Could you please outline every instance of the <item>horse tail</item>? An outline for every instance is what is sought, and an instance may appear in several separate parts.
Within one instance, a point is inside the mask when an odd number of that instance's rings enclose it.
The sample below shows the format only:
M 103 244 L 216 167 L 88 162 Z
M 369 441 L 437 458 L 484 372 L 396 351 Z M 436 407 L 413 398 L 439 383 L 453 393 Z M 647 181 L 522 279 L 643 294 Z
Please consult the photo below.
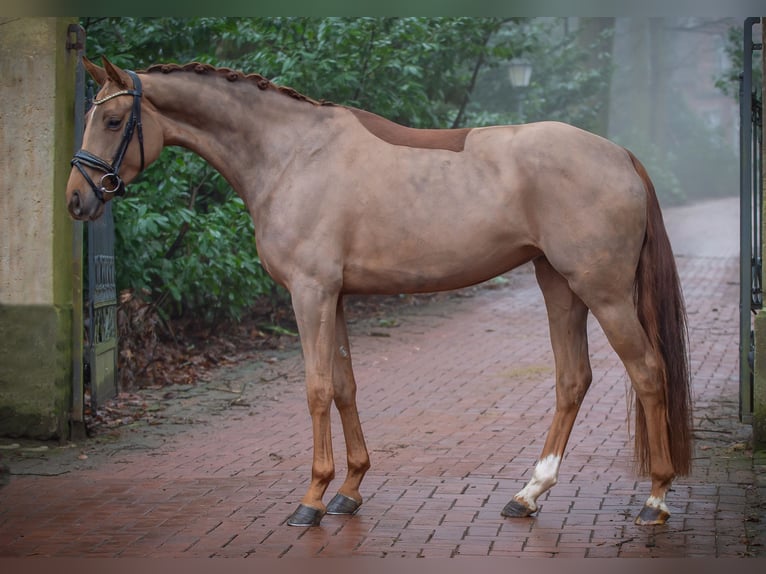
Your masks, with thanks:
M 690 474 L 692 457 L 691 384 L 687 349 L 688 339 L 686 309 L 675 260 L 665 226 L 654 186 L 645 168 L 632 153 L 628 151 L 635 170 L 643 181 L 647 194 L 647 218 L 645 235 L 635 279 L 634 292 L 638 317 L 648 336 L 652 346 L 661 360 L 667 409 L 667 424 L 671 460 L 677 476 Z M 638 469 L 641 474 L 647 474 L 649 470 L 649 443 L 644 410 L 640 402 L 636 400 L 635 425 L 635 447 Z

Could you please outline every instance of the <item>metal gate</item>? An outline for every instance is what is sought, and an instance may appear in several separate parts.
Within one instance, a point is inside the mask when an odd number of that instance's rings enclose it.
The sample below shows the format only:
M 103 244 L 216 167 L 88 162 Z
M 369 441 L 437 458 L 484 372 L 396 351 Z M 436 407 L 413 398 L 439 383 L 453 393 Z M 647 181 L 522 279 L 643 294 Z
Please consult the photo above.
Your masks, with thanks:
M 88 279 L 86 296 L 88 315 L 87 321 L 86 387 L 89 379 L 90 387 L 91 408 L 96 408 L 117 394 L 117 302 L 114 249 L 114 227 L 111 206 L 109 202 L 102 217 L 96 221 L 87 223 Z
M 762 157 L 762 124 L 763 96 L 761 88 L 753 84 L 753 70 L 754 52 L 762 50 L 764 44 L 753 42 L 753 27 L 760 22 L 760 18 L 747 18 L 744 25 L 743 66 L 740 87 L 740 296 L 740 386 L 739 415 L 742 422 L 751 424 L 753 411 L 754 344 L 753 317 L 763 306 L 762 277 L 762 224 L 763 202 Z
M 94 410 L 117 394 L 117 297 L 114 249 L 114 227 L 111 203 L 107 203 L 102 217 L 85 225 L 85 233 L 87 237 L 85 262 L 87 269 L 83 283 L 83 319 L 84 332 L 80 336 L 84 337 L 83 364 L 83 389 L 75 389 L 73 401 L 80 401 Z M 75 130 L 75 149 L 79 149 L 81 145 L 85 114 L 90 106 L 93 98 L 93 88 L 87 87 L 86 76 L 81 59 L 78 63 L 76 83 Z M 85 41 L 84 31 L 77 25 L 78 47 L 80 52 L 84 51 Z M 80 405 L 74 405 L 73 414 L 81 410 Z M 81 250 L 83 243 L 80 239 L 79 246 Z

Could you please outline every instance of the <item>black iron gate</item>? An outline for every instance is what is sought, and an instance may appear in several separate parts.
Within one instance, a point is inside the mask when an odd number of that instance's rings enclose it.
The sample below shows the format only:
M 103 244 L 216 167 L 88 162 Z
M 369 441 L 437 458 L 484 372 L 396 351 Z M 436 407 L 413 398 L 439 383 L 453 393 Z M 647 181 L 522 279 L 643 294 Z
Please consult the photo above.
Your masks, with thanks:
M 762 50 L 764 44 L 753 42 L 754 26 L 760 22 L 760 18 L 747 18 L 744 25 L 743 66 L 740 88 L 740 255 L 740 403 L 739 413 L 741 422 L 752 423 L 753 405 L 754 348 L 753 317 L 763 307 L 762 276 L 762 224 L 763 202 L 762 157 L 762 123 L 763 97 L 762 90 L 753 81 L 753 70 L 754 52 Z
M 86 296 L 88 315 L 86 322 L 87 330 L 86 349 L 86 386 L 89 380 L 91 408 L 96 408 L 115 396 L 117 392 L 117 302 L 114 249 L 114 227 L 111 206 L 109 202 L 102 217 L 96 221 L 87 223 L 88 279 Z
M 75 389 L 74 400 L 95 409 L 117 394 L 117 299 L 114 248 L 114 227 L 111 203 L 107 203 L 103 216 L 96 221 L 87 223 L 84 230 L 87 237 L 85 264 L 87 271 L 83 285 L 83 305 L 84 325 L 83 376 L 84 389 Z M 84 126 L 84 117 L 93 99 L 93 88 L 87 86 L 82 62 L 79 60 L 76 79 L 75 150 L 80 148 Z M 78 26 L 79 50 L 84 51 L 85 33 Z M 73 413 L 81 409 L 81 404 L 74 404 Z M 78 248 L 83 249 L 81 240 Z

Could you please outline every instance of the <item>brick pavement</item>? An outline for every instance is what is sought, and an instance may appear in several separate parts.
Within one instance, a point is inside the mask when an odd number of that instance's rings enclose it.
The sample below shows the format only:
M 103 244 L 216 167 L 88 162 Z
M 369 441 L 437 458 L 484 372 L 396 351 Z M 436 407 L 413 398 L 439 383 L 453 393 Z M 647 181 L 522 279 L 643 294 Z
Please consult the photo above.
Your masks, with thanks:
M 667 500 L 673 514 L 667 526 L 639 528 L 632 523 L 649 491 L 649 482 L 631 474 L 632 445 L 627 426 L 627 377 L 596 323 L 589 324 L 594 381 L 575 426 L 557 485 L 542 498 L 539 516 L 516 520 L 502 519 L 500 509 L 527 480 L 544 441 L 553 408 L 552 360 L 542 300 L 529 266 L 508 275 L 508 284 L 401 310 L 386 326 L 356 322 L 351 331 L 361 414 L 373 465 L 362 487 L 365 503 L 354 517 L 326 516 L 319 528 L 297 529 L 283 524 L 307 487 L 310 465 L 310 427 L 302 385 L 300 357 L 294 352 L 279 360 L 280 380 L 253 384 L 273 364 L 255 362 L 219 371 L 220 380 L 247 379 L 249 407 L 220 411 L 205 424 L 196 424 L 150 448 L 133 448 L 116 441 L 107 455 L 70 466 L 58 475 L 50 459 L 11 468 L 53 476 L 16 475 L 0 492 L 0 556 L 179 557 L 668 557 L 742 557 L 762 553 L 764 515 L 757 516 L 758 493 L 748 444 L 749 428 L 737 423 L 737 259 L 730 257 L 679 257 L 688 305 L 695 404 L 696 465 L 693 475 L 678 480 Z M 339 478 L 345 465 L 342 435 L 334 439 Z M 337 416 L 332 425 L 341 433 Z

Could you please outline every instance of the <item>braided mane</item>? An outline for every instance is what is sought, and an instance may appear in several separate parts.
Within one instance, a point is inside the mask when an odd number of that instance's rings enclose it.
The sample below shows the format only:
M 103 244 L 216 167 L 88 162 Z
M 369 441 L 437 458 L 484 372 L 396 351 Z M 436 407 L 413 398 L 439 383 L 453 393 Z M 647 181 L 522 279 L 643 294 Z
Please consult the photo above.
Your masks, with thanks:
M 207 63 L 192 62 L 185 64 L 155 64 L 146 69 L 145 73 L 153 73 L 160 72 L 164 74 L 176 72 L 193 72 L 199 74 L 211 74 L 226 78 L 229 81 L 247 81 L 255 83 L 259 89 L 264 90 L 271 89 L 297 100 L 320 106 L 334 106 L 334 103 L 323 100 L 315 100 L 304 95 L 292 88 L 275 84 L 266 78 L 258 74 L 246 74 L 240 71 L 224 67 L 216 67 Z
M 304 95 L 292 88 L 277 85 L 259 74 L 250 74 L 224 67 L 218 67 L 203 63 L 193 62 L 182 65 L 176 64 L 156 64 L 149 67 L 145 72 L 167 74 L 177 72 L 193 72 L 197 74 L 209 74 L 223 77 L 232 82 L 253 82 L 260 90 L 274 90 L 291 98 L 317 106 L 335 106 L 345 108 L 354 115 L 361 125 L 376 137 L 394 145 L 431 149 L 440 149 L 458 152 L 463 151 L 466 138 L 471 128 L 447 129 L 418 129 L 406 127 L 388 120 L 373 113 L 347 106 L 343 106 L 323 100 L 315 100 Z

